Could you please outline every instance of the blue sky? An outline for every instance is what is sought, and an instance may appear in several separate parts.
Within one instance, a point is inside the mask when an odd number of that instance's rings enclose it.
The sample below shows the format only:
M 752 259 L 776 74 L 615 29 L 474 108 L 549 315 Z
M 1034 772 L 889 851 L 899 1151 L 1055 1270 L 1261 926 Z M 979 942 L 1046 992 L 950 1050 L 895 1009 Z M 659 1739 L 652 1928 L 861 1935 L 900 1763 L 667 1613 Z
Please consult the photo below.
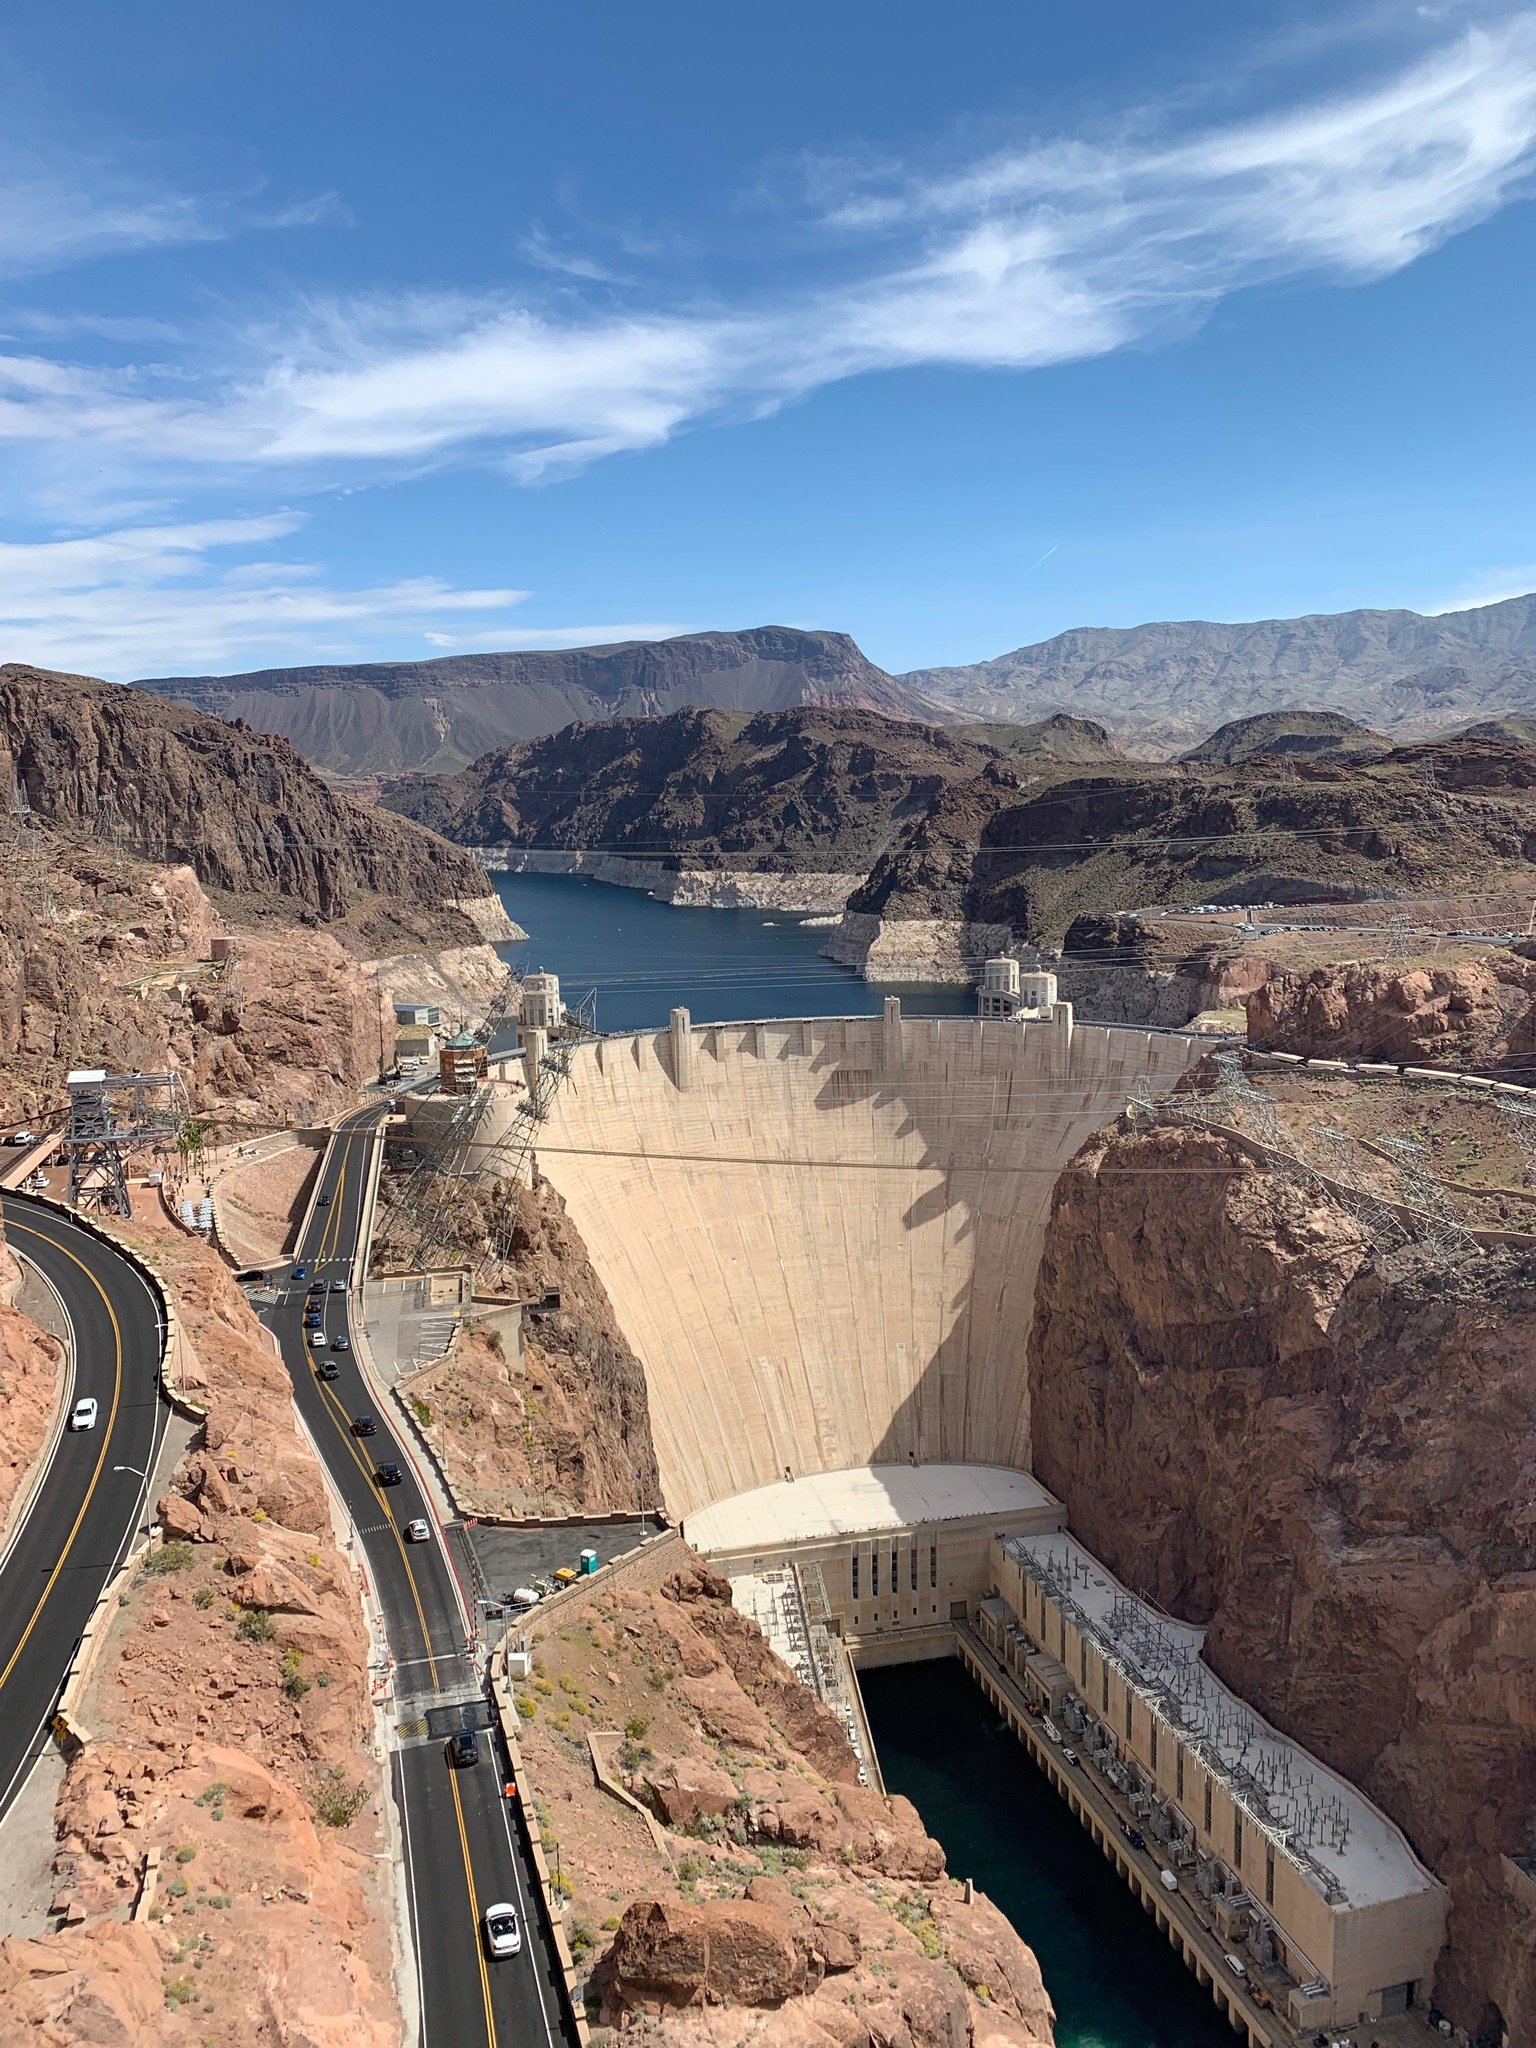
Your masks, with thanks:
M 1532 337 L 1536 332 L 1536 13 L 1485 5 L 1039 4 L 870 4 L 459 6 L 17 0 L 0 33 L 0 655 L 117 676 L 549 645 L 769 621 L 843 628 L 890 669 L 980 658 L 1075 625 L 1478 602 L 1536 586 Z

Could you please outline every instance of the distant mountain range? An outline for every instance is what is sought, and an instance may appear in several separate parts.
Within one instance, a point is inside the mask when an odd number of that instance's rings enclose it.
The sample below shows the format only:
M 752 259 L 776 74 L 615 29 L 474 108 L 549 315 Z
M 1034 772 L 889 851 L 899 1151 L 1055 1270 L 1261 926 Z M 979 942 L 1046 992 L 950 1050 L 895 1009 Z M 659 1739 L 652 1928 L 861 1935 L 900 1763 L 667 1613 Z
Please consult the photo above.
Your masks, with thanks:
M 556 732 L 573 723 L 660 716 L 692 705 L 748 713 L 830 705 L 931 721 L 936 713 L 926 697 L 871 664 L 847 634 L 764 627 L 565 651 L 461 655 L 427 661 L 265 670 L 242 675 L 148 678 L 136 686 L 286 738 L 317 767 L 342 775 L 375 775 L 414 771 L 451 772 L 494 750 Z
M 584 722 L 665 715 L 690 705 L 750 713 L 817 707 L 876 712 L 887 717 L 967 726 L 981 739 L 987 726 L 1017 727 L 1063 711 L 1102 722 L 1127 749 L 1154 757 L 1182 752 L 1227 721 L 1299 710 L 1336 713 L 1396 739 L 1536 715 L 1536 595 L 1433 618 L 1407 611 L 1361 611 L 1241 624 L 1196 621 L 1075 630 L 978 664 L 890 675 L 872 664 L 848 635 L 773 626 L 576 650 L 453 656 L 431 661 L 265 670 L 245 675 L 152 678 L 138 687 L 287 738 L 315 765 L 340 775 L 454 772 L 486 754 Z
M 1150 624 L 1128 629 L 1078 629 L 975 665 L 914 671 L 900 679 L 956 716 L 1028 722 L 1060 708 L 1101 720 L 1136 752 L 1166 753 L 1186 748 L 1227 720 L 1295 708 L 1336 712 L 1400 739 L 1536 710 L 1536 594 L 1433 617 L 1406 611 L 1360 611 L 1238 624 L 1197 621 Z

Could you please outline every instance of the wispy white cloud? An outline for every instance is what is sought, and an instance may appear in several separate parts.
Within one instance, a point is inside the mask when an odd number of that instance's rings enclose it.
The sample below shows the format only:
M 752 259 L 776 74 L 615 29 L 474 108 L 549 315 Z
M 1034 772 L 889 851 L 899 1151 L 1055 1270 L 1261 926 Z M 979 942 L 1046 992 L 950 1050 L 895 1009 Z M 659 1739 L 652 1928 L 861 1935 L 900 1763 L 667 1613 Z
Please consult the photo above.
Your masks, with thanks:
M 1520 566 L 1489 569 L 1463 580 L 1454 594 L 1420 606 L 1419 610 L 1431 616 L 1482 608 L 1536 592 L 1536 562 Z
M 66 173 L 38 158 L 8 150 L 0 155 L 0 274 L 14 275 L 53 269 L 91 257 L 177 243 L 210 239 L 215 234 L 198 203 L 190 197 L 141 188 L 107 165 L 80 160 Z
M 263 327 L 215 364 L 104 373 L 23 352 L 0 358 L 0 438 L 130 451 L 149 464 L 272 470 L 294 478 L 470 457 L 505 461 L 519 477 L 548 475 L 661 442 L 700 419 L 756 416 L 842 377 L 928 364 L 1023 370 L 1089 358 L 1200 319 L 1222 297 L 1258 282 L 1294 277 L 1364 282 L 1397 270 L 1525 190 L 1536 151 L 1536 16 L 1526 12 L 1444 42 L 1395 73 L 1324 101 L 1168 138 L 1144 109 L 1108 138 L 1060 140 L 997 154 L 943 175 L 864 174 L 821 212 L 844 277 L 760 300 L 614 312 L 610 301 L 563 314 L 485 296 L 383 298 L 298 308 L 280 336 Z M 537 234 L 524 253 L 597 283 L 604 266 L 559 251 Z M 148 210 L 143 231 L 171 231 L 181 216 Z
M 258 517 L 127 528 L 37 543 L 0 543 L 0 658 L 125 679 L 140 675 L 355 657 L 451 618 L 493 620 L 528 596 L 518 589 L 459 589 L 437 578 L 417 577 L 366 588 L 336 588 L 310 563 L 264 559 L 222 560 L 290 537 L 302 522 L 296 514 L 284 512 Z

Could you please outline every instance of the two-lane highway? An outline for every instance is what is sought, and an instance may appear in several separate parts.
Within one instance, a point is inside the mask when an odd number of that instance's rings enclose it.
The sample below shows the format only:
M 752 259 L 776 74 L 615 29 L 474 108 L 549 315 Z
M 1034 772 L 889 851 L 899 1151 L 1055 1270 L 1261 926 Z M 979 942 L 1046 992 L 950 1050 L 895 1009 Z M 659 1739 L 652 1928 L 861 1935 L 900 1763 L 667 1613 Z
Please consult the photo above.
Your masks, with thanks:
M 363 1111 L 340 1126 L 323 1163 L 317 1195 L 299 1245 L 295 1271 L 267 1316 L 292 1375 L 298 1408 L 329 1469 L 367 1562 L 394 1664 L 397 1744 L 392 1764 L 403 1825 L 422 1997 L 423 2042 L 432 2048 L 554 2048 L 561 2034 L 561 2006 L 526 1863 L 503 1789 L 505 1764 L 488 1729 L 483 1687 L 469 1652 L 465 1610 L 432 1505 L 423 1495 L 390 1416 L 370 1394 L 353 1351 L 351 1280 L 368 1184 L 368 1163 L 381 1108 Z M 522 1954 L 497 1960 L 488 1955 L 481 1924 L 487 1906 L 513 1902 L 523 1929 Z M 448 1760 L 447 1737 L 462 1726 L 478 1729 L 479 1764 L 456 1768 Z M 406 1532 L 412 1522 L 426 1523 L 427 1541 L 410 1541 Z M 381 1466 L 399 1467 L 399 1482 L 384 1485 L 377 1475 Z M 305 1326 L 306 1311 L 318 1316 L 319 1346 Z M 365 1436 L 353 1428 L 366 1417 L 374 1426 Z M 320 1376 L 325 1361 L 337 1369 L 334 1379 Z
M 64 1679 L 96 1602 L 133 1538 L 169 1411 L 160 1391 L 161 1311 L 150 1284 L 129 1260 L 64 1215 L 21 1196 L 3 1196 L 4 1227 L 13 1248 L 34 1263 L 62 1297 L 73 1329 L 74 1370 L 68 1403 L 92 1396 L 99 1406 L 94 1429 L 64 1432 L 0 1569 L 0 1814 L 7 1808 L 45 1741 Z

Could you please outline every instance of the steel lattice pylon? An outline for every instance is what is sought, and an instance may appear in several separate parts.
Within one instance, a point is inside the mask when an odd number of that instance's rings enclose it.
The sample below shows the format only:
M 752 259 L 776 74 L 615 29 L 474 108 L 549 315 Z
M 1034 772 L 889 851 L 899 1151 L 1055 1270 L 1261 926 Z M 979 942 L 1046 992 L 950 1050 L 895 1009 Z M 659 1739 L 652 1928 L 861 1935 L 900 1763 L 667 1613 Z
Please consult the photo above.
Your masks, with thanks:
M 179 1073 L 112 1073 L 102 1069 L 81 1069 L 67 1076 L 71 1119 L 62 1140 L 68 1162 L 67 1200 L 80 1210 L 91 1207 L 127 1218 L 131 1213 L 126 1174 L 127 1156 L 148 1146 L 163 1147 L 176 1141 L 185 1120 L 187 1105 Z

